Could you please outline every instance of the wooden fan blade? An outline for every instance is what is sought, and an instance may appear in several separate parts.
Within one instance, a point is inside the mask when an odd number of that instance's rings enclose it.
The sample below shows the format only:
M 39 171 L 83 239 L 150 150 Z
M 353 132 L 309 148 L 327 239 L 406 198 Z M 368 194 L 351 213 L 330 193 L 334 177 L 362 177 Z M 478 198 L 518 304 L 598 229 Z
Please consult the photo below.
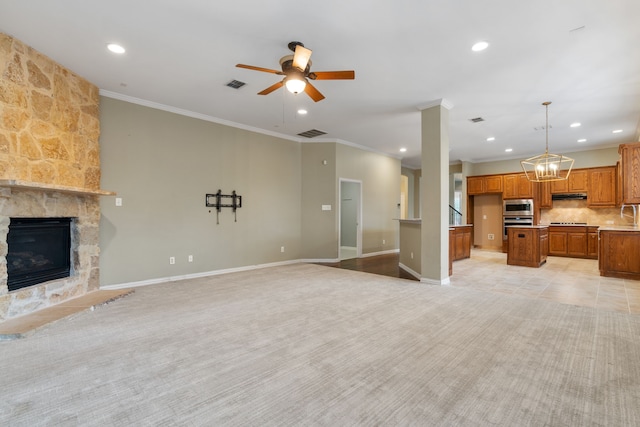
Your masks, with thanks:
M 304 72 L 306 68 L 310 58 L 312 51 L 298 44 L 295 49 L 292 66 L 298 69 L 299 71 Z
M 259 71 L 264 72 L 282 75 L 282 71 L 279 71 L 265 68 L 248 65 L 242 64 L 236 64 L 236 67 Z
M 316 102 L 320 101 L 325 98 L 311 83 L 307 82 L 304 90 L 305 92 L 309 96 Z
M 280 81 L 258 93 L 258 95 L 266 95 L 278 89 L 284 85 L 283 81 Z
M 345 79 L 355 79 L 355 71 L 351 70 L 345 70 L 343 71 L 319 71 L 311 73 L 309 77 L 311 77 L 311 74 L 315 74 L 315 80 L 322 80 Z

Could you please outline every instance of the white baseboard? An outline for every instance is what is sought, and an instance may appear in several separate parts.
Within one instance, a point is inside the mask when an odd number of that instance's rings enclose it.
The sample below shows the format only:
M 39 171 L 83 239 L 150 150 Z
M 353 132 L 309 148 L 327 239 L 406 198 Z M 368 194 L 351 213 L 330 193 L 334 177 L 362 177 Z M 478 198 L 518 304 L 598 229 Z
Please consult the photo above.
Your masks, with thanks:
M 450 285 L 450 278 L 448 277 L 440 280 L 424 278 L 420 278 L 420 282 L 432 285 L 436 285 L 443 286 Z
M 263 264 L 246 266 L 241 267 L 218 270 L 174 276 L 125 283 L 101 286 L 100 287 L 101 290 L 114 290 L 158 284 L 182 280 L 198 278 L 218 275 L 237 272 L 247 271 L 270 267 L 294 264 L 305 262 L 332 262 L 331 260 L 327 261 L 323 260 L 315 261 L 289 260 L 287 261 Z
M 376 256 L 388 254 L 399 253 L 399 249 L 392 249 L 390 250 L 382 251 L 363 254 L 362 254 L 361 258 Z
M 416 279 L 421 280 L 421 278 L 420 274 L 412 269 L 401 263 L 399 263 L 399 267 L 410 274 L 416 278 Z

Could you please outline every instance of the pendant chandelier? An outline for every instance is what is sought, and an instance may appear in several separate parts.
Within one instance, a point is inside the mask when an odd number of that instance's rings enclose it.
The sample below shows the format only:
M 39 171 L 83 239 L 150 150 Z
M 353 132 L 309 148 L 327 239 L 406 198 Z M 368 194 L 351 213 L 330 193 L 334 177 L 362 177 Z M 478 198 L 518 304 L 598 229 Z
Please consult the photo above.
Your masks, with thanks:
M 569 175 L 574 163 L 574 160 L 566 156 L 549 153 L 548 132 L 549 127 L 548 122 L 548 107 L 552 102 L 545 102 L 541 104 L 544 105 L 546 110 L 546 124 L 545 128 L 546 134 L 546 146 L 545 153 L 540 155 L 529 158 L 521 161 L 521 165 L 528 180 L 535 182 L 542 182 L 564 180 L 568 179 Z

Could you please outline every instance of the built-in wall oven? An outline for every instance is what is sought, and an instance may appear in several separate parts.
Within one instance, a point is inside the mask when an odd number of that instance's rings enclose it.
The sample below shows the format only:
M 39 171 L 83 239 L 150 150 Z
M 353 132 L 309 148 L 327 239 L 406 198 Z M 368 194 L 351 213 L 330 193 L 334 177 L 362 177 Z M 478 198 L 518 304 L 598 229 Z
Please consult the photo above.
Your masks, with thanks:
M 533 199 L 512 199 L 512 200 L 503 200 L 503 240 L 507 240 L 508 236 L 508 226 L 529 226 L 533 225 L 534 207 Z

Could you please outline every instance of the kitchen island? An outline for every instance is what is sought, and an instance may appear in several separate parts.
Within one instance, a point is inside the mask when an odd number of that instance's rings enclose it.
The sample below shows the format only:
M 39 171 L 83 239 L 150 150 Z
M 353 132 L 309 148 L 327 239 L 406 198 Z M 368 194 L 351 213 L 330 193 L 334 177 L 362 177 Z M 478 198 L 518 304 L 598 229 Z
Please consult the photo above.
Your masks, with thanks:
M 533 267 L 539 267 L 546 262 L 549 247 L 548 232 L 548 226 L 544 225 L 535 225 L 531 226 L 511 226 L 507 227 L 509 246 L 507 254 L 507 264 L 511 265 Z
M 636 226 L 607 226 L 599 228 L 599 268 L 601 276 L 640 280 L 640 228 Z

